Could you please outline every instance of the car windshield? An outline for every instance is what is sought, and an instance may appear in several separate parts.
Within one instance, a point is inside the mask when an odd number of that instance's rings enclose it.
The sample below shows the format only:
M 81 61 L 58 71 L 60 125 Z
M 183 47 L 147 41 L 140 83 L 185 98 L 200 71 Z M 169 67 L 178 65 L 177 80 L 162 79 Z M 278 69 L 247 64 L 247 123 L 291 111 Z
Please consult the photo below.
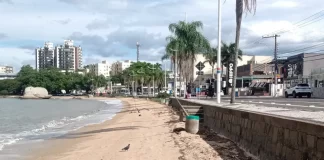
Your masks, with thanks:
M 306 84 L 298 84 L 299 87 L 308 87 L 310 85 Z

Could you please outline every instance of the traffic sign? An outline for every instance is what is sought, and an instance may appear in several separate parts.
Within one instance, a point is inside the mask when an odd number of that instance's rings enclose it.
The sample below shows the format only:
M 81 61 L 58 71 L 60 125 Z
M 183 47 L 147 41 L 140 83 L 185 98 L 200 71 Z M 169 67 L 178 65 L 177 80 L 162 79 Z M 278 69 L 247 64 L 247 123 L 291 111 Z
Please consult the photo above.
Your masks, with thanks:
M 205 67 L 205 65 L 200 61 L 196 66 L 196 68 L 200 71 L 204 69 Z
M 197 70 L 196 75 L 204 75 L 204 72 L 202 71 L 198 71 Z

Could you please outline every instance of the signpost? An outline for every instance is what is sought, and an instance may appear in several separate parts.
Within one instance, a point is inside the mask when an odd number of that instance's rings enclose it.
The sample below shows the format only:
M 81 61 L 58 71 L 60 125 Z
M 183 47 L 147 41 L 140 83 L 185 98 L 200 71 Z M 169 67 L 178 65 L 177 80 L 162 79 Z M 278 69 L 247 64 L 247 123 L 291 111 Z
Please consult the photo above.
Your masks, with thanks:
M 196 66 L 196 67 L 198 70 L 196 73 L 197 76 L 198 74 L 199 82 L 199 90 L 198 99 L 200 99 L 201 87 L 200 88 L 201 78 L 199 78 L 199 75 L 204 75 L 204 72 L 202 71 L 205 67 L 204 63 L 203 63 L 200 61 Z

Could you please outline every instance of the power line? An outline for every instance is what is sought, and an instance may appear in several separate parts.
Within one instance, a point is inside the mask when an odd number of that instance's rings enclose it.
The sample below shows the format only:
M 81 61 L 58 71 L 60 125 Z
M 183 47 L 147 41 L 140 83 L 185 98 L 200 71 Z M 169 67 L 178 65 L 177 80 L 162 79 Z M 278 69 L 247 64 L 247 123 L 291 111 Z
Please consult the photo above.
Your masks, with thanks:
M 293 24 L 293 26 L 300 27 L 298 28 L 304 27 L 311 24 L 316 22 L 324 18 L 324 14 L 323 15 L 324 10 L 322 10 L 308 17 Z M 281 29 L 271 33 L 272 34 L 281 34 L 291 31 L 291 29 L 287 29 L 289 30 L 282 28 L 284 29 Z M 321 18 L 322 16 L 323 18 Z M 321 19 L 318 19 L 319 18 Z M 309 19 L 311 20 L 308 20 Z
M 321 42 L 321 43 L 314 45 L 303 48 L 297 49 L 298 50 L 287 51 L 283 53 L 277 54 L 280 55 L 287 54 L 296 52 L 300 52 L 311 49 L 319 47 L 324 46 L 324 42 Z

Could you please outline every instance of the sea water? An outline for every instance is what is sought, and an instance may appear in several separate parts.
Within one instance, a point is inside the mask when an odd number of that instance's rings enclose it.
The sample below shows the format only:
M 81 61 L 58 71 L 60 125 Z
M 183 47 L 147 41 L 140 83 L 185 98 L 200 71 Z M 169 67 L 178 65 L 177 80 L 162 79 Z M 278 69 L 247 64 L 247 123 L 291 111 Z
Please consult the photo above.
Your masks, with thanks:
M 122 104 L 120 100 L 105 100 L 103 101 L 87 100 L 70 99 L 66 100 L 60 99 L 38 100 L 3 99 L 0 99 L 0 160 L 5 159 L 21 159 L 21 154 L 17 146 L 28 143 L 32 144 L 35 142 L 61 136 L 69 132 L 80 128 L 87 125 L 101 123 L 112 118 L 115 114 L 121 110 Z

